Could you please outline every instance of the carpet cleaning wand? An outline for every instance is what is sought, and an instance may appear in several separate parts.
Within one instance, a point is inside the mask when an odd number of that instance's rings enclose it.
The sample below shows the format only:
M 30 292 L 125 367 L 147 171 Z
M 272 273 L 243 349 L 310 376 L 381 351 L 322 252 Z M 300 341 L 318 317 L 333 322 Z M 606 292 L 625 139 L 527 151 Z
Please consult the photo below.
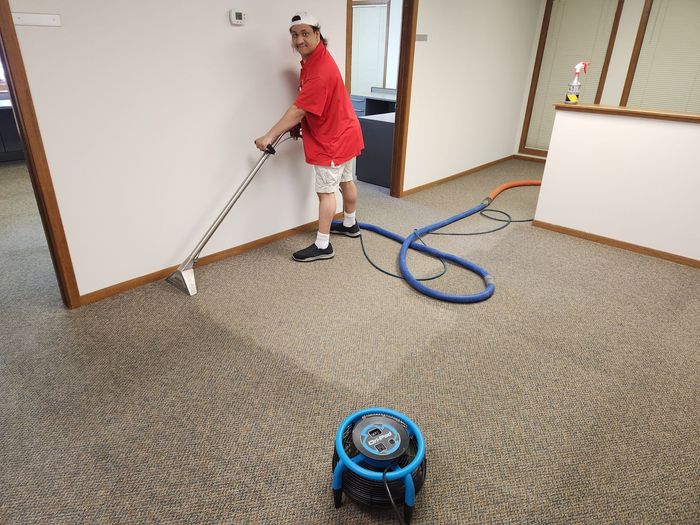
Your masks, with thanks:
M 191 253 L 182 263 L 166 280 L 168 282 L 177 288 L 191 296 L 195 295 L 197 291 L 193 267 L 197 263 L 199 254 L 231 209 L 235 203 L 250 183 L 269 156 L 276 153 L 275 148 L 281 141 L 283 133 L 272 143 L 262 155 L 253 169 L 239 187 L 216 219 L 196 246 Z M 287 137 L 286 140 L 292 137 Z
M 585 75 L 587 72 L 587 68 L 590 62 L 580 62 L 574 67 L 575 75 L 572 81 L 568 85 L 567 93 L 565 99 L 565 103 L 570 104 L 577 104 L 579 100 L 580 96 L 581 88 L 581 83 L 579 77 L 582 69 Z

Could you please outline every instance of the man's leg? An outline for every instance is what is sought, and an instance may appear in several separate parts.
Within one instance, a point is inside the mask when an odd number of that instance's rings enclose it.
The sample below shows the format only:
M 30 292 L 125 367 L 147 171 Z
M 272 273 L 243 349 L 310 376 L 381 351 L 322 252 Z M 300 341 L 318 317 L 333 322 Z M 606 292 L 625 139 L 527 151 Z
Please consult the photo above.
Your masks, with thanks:
M 330 233 L 330 226 L 336 211 L 336 200 L 335 193 L 317 193 L 319 200 L 319 225 L 318 232 L 327 235 Z
M 355 213 L 356 213 L 358 196 L 357 188 L 354 182 L 354 158 L 343 165 L 343 172 L 339 185 L 343 200 L 343 207 L 344 215 L 342 223 L 334 224 L 331 229 L 331 233 L 336 234 L 340 234 L 351 237 L 359 237 L 361 233 L 357 223 Z
M 331 259 L 334 255 L 333 249 L 330 243 L 330 233 L 331 223 L 336 211 L 336 201 L 335 192 L 338 188 L 341 173 L 338 168 L 334 166 L 328 167 L 318 166 L 314 166 L 316 176 L 315 183 L 317 196 L 319 200 L 319 225 L 315 243 L 308 247 L 293 254 L 293 259 L 301 262 L 312 261 L 320 259 Z
M 293 254 L 293 259 L 302 262 L 312 261 L 320 259 L 330 259 L 335 255 L 329 241 L 330 237 L 330 228 L 333 217 L 335 213 L 336 205 L 335 193 L 323 193 L 317 192 L 319 203 L 319 226 L 315 242 L 310 246 Z
M 350 181 L 346 182 L 340 182 L 340 190 L 342 195 L 343 201 L 343 211 L 346 213 L 355 213 L 357 206 L 357 189 L 354 181 Z

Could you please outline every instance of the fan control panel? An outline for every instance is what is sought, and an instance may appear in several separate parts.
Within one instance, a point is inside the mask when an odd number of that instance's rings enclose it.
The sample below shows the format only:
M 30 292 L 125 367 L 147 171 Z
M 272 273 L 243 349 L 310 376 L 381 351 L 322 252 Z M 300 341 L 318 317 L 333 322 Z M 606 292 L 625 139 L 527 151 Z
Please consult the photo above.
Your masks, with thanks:
M 369 458 L 381 460 L 389 460 L 401 456 L 407 449 L 409 442 L 408 432 L 403 422 L 385 414 L 364 416 L 355 426 L 352 433 L 353 442 L 358 451 Z

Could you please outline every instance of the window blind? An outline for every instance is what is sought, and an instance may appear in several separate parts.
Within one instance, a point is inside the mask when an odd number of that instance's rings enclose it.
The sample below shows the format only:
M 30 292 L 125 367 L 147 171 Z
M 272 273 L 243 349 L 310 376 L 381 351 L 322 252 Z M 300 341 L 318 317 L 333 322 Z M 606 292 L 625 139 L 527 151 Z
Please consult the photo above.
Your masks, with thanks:
M 654 0 L 652 7 L 627 103 L 628 107 L 696 114 L 700 114 L 700 0 Z
M 547 35 L 526 141 L 526 147 L 541 150 L 548 150 L 555 114 L 553 104 L 564 100 L 568 84 L 573 78 L 575 65 L 583 60 L 591 62 L 587 74 L 581 73 L 580 80 L 582 84 L 580 103 L 594 103 L 617 7 L 618 0 L 554 0 Z

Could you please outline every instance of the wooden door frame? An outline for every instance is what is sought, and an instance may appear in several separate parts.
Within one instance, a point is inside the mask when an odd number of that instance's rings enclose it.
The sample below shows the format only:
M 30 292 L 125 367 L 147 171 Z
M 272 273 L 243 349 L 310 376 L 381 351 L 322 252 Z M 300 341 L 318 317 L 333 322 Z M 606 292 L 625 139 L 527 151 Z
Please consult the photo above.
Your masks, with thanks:
M 390 184 L 390 196 L 399 198 L 405 194 L 403 189 L 410 108 L 411 88 L 412 82 L 418 7 L 419 0 L 403 0 L 402 11 L 402 24 L 401 29 L 396 108 L 392 160 L 392 168 Z M 348 92 L 350 92 L 351 80 L 352 46 L 352 0 L 347 0 L 347 4 L 345 81 Z
M 24 148 L 26 162 L 51 256 L 63 302 L 69 308 L 76 308 L 82 303 L 52 181 L 23 61 L 8 0 L 0 0 L 0 58 L 5 68 L 6 77 L 15 116 Z

